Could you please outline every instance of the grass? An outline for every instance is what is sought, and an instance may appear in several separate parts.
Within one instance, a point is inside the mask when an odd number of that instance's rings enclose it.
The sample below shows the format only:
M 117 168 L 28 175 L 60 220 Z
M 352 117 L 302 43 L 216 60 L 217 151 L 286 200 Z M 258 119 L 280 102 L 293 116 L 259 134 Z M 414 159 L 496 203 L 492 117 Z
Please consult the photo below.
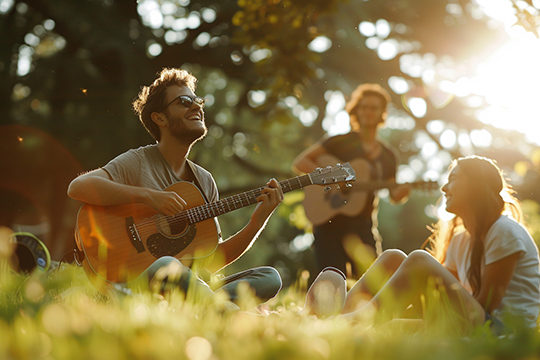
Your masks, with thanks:
M 14 273 L 3 263 L 0 272 L 0 359 L 188 359 L 192 360 L 241 359 L 378 359 L 529 359 L 540 358 L 540 335 L 538 331 L 521 331 L 512 336 L 496 337 L 484 328 L 476 329 L 473 335 L 464 337 L 444 329 L 435 323 L 416 331 L 395 324 L 375 326 L 361 323 L 351 323 L 339 318 L 321 320 L 310 316 L 297 316 L 297 311 L 303 304 L 306 287 L 304 278 L 300 278 L 296 285 L 284 290 L 267 304 L 267 308 L 278 313 L 267 316 L 241 312 L 223 312 L 219 302 L 203 306 L 189 302 L 177 291 L 165 297 L 151 294 L 105 297 L 96 291 L 88 281 L 82 269 L 70 265 L 48 274 L 34 272 L 30 277 Z M 244 301 L 251 301 L 246 292 Z

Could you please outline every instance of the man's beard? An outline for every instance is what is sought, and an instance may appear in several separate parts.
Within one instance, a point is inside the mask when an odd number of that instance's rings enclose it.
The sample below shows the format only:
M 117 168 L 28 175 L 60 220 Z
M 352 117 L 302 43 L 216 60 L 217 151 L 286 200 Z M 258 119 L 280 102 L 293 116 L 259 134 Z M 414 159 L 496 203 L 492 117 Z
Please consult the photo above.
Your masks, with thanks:
M 190 128 L 186 127 L 184 122 L 182 121 L 180 126 L 179 123 L 171 129 L 171 134 L 180 141 L 184 143 L 193 144 L 203 139 L 207 135 L 208 131 L 206 124 L 203 123 L 203 128 Z

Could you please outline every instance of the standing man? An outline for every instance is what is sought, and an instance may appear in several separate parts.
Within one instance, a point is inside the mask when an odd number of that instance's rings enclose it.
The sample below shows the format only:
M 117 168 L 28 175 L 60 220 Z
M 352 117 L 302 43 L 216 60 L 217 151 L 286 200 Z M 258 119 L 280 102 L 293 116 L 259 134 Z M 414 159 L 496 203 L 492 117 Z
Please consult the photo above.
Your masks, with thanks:
M 205 100 L 195 95 L 197 79 L 185 70 L 164 68 L 152 84 L 143 88 L 133 103 L 133 107 L 144 127 L 155 139 L 156 143 L 127 151 L 113 159 L 103 167 L 81 175 L 71 182 L 68 191 L 70 197 L 88 204 L 103 206 L 130 204 L 144 204 L 164 215 L 174 215 L 185 209 L 187 204 L 182 195 L 165 189 L 178 182 L 190 182 L 197 186 L 207 202 L 215 202 L 219 199 L 216 183 L 210 173 L 188 159 L 190 148 L 207 134 L 203 111 Z M 176 285 L 185 291 L 193 289 L 204 296 L 212 297 L 215 291 L 225 291 L 232 301 L 237 300 L 236 288 L 240 282 L 246 282 L 258 298 L 265 301 L 275 296 L 281 288 L 281 279 L 277 271 L 270 267 L 259 267 L 226 277 L 219 289 L 212 289 L 176 258 L 169 256 L 162 256 L 137 278 L 136 284 L 146 283 L 155 288 L 155 281 L 167 281 L 165 285 L 160 283 L 157 287 L 162 289 Z M 225 241 L 220 241 L 215 252 L 216 256 L 204 267 L 212 273 L 232 263 L 248 250 L 261 232 L 270 216 L 283 198 L 283 193 L 276 179 L 271 179 L 258 198 L 258 202 L 249 222 L 242 230 Z M 161 272 L 165 268 L 173 269 L 174 275 Z M 127 240 L 125 246 L 131 246 Z
M 378 130 L 387 117 L 387 106 L 390 101 L 390 95 L 378 84 L 366 84 L 357 86 L 345 108 L 350 117 L 351 132 L 333 137 L 326 136 L 300 154 L 293 162 L 293 171 L 308 173 L 319 167 L 327 165 L 329 154 L 337 162 L 350 162 L 356 172 L 357 180 L 352 183 L 352 187 L 340 190 L 345 196 L 351 196 L 348 206 L 354 207 L 352 213 L 341 214 L 339 206 L 334 206 L 335 215 L 320 224 L 314 224 L 314 248 L 318 272 L 328 266 L 336 267 L 346 272 L 346 264 L 350 262 L 354 275 L 359 276 L 353 259 L 348 256 L 344 248 L 344 241 L 351 235 L 360 239 L 367 247 L 372 249 L 375 257 L 376 243 L 381 241 L 377 228 L 378 197 L 375 191 L 367 191 L 362 194 L 365 200 L 355 202 L 354 195 L 359 194 L 358 185 L 363 181 L 395 180 L 398 163 L 396 151 L 378 137 Z M 405 201 L 411 191 L 409 185 L 399 185 L 390 189 L 390 196 L 393 202 Z M 317 212 L 325 204 L 316 204 Z M 343 200 L 340 204 L 346 204 L 348 200 Z

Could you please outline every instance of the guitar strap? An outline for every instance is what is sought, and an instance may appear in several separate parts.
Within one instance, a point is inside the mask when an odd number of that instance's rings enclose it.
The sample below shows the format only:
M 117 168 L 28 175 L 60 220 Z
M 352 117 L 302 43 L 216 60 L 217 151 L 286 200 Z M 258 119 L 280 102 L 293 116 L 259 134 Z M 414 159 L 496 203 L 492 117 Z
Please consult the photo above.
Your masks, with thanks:
M 202 187 L 198 178 L 198 172 L 195 171 L 193 162 L 188 159 L 187 161 L 189 165 L 191 171 L 193 175 L 195 181 L 194 182 L 197 187 L 201 192 L 206 202 L 206 203 L 210 203 L 209 199 L 206 193 L 205 194 L 205 189 Z

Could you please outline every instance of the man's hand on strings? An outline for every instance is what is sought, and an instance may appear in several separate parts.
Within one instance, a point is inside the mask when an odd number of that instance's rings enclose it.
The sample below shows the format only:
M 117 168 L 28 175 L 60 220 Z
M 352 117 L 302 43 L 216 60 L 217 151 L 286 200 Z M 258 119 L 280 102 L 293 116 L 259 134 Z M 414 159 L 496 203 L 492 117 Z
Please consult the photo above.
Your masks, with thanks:
M 165 215 L 174 215 L 187 208 L 187 203 L 180 195 L 173 191 L 162 191 L 152 190 L 149 195 L 147 199 L 146 204 L 150 206 L 159 212 Z
M 271 179 L 267 184 L 268 185 L 261 190 L 261 195 L 257 199 L 258 203 L 256 208 L 252 216 L 252 221 L 255 221 L 262 226 L 278 205 L 280 204 L 284 197 L 283 192 L 279 183 L 275 179 Z

